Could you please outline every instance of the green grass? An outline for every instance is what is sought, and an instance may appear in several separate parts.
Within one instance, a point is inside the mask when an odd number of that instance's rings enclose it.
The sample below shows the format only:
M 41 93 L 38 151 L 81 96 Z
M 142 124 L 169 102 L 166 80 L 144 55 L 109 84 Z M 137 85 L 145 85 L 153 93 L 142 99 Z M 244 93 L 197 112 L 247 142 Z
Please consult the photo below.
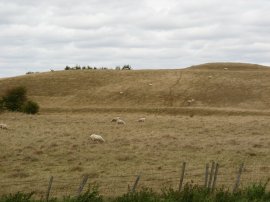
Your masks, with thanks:
M 266 184 L 254 184 L 245 188 L 234 193 L 230 191 L 223 188 L 215 190 L 216 191 L 212 192 L 208 189 L 195 185 L 190 184 L 186 184 L 181 192 L 174 190 L 170 188 L 165 188 L 161 190 L 161 193 L 154 192 L 151 188 L 143 188 L 137 192 L 133 193 L 127 193 L 121 196 L 116 197 L 112 198 L 106 198 L 101 195 L 100 194 L 97 187 L 93 187 L 84 193 L 79 196 L 73 197 L 68 196 L 61 199 L 53 198 L 48 201 L 55 202 L 270 202 L 270 192 L 266 190 Z M 0 202 L 42 202 L 46 200 L 34 200 L 34 193 L 25 193 L 17 192 L 19 193 L 7 195 L 0 197 Z

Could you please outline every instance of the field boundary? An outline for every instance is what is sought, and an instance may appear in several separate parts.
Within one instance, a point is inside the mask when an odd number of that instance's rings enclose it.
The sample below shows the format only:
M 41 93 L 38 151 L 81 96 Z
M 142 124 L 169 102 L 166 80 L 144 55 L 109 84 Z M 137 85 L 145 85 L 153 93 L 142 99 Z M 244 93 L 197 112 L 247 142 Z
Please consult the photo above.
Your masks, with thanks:
M 203 187 L 213 192 L 217 189 L 222 187 L 233 192 L 237 192 L 242 187 L 260 183 L 266 186 L 270 179 L 270 173 L 266 173 L 258 179 L 254 179 L 248 178 L 259 172 L 248 165 L 241 163 L 238 165 L 231 168 L 235 171 L 234 174 L 227 176 L 227 167 L 225 170 L 224 165 L 211 161 L 202 166 L 195 168 L 190 168 L 188 163 L 184 162 L 180 164 L 178 170 L 173 171 L 168 169 L 166 170 L 150 172 L 147 170 L 133 174 L 117 175 L 100 177 L 96 178 L 88 174 L 83 174 L 77 177 L 69 178 L 62 178 L 56 175 L 52 175 L 47 178 L 27 180 L 0 180 L 0 184 L 2 188 L 0 195 L 8 194 L 24 190 L 16 190 L 15 187 L 20 187 L 27 186 L 32 188 L 28 191 L 34 192 L 38 195 L 46 198 L 69 194 L 76 196 L 80 195 L 85 190 L 89 189 L 90 187 L 97 186 L 101 192 L 106 192 L 112 194 L 122 194 L 130 192 L 133 193 L 141 188 L 146 187 L 152 188 L 160 191 L 163 188 L 172 188 L 179 191 L 182 191 L 185 184 L 191 184 Z M 7 188 L 5 192 L 3 188 Z M 269 186 L 266 188 L 269 190 Z M 39 189 L 38 191 L 34 189 Z

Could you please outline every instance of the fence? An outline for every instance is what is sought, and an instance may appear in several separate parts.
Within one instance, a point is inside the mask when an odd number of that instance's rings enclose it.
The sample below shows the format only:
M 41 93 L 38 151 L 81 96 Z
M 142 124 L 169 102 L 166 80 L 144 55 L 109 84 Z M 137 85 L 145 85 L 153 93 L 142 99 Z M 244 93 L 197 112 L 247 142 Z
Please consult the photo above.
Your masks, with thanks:
M 44 178 L 36 178 L 28 180 L 4 180 L 0 181 L 0 195 L 4 194 L 13 193 L 20 191 L 25 192 L 35 192 L 36 196 L 44 198 L 51 197 L 57 197 L 70 195 L 73 196 L 79 194 L 89 186 L 96 184 L 99 188 L 100 194 L 111 196 L 120 195 L 129 191 L 134 191 L 142 187 L 150 187 L 155 191 L 159 191 L 165 187 L 181 190 L 186 182 L 208 187 L 211 191 L 218 187 L 224 187 L 236 192 L 239 187 L 260 182 L 265 183 L 270 177 L 270 165 L 248 165 L 240 164 L 231 168 L 215 162 L 211 162 L 204 165 L 189 167 L 189 164 L 184 162 L 175 170 L 168 169 L 152 170 L 151 169 L 143 170 L 138 173 L 122 174 L 107 176 L 91 176 L 87 175 L 65 178 L 55 175 Z

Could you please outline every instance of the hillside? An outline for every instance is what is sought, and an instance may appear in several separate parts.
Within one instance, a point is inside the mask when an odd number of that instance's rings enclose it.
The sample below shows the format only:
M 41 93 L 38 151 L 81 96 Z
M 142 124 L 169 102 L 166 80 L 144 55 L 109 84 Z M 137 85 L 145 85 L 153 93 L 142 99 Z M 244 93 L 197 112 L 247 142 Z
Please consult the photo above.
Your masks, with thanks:
M 139 70 L 127 71 L 105 70 L 82 70 L 58 71 L 27 75 L 0 80 L 0 93 L 1 95 L 8 89 L 15 86 L 22 85 L 28 89 L 29 96 L 40 104 L 43 109 L 80 108 L 162 108 L 172 107 L 175 108 L 179 107 L 218 108 L 224 108 L 248 110 L 266 110 L 270 109 L 270 69 L 264 66 L 248 64 L 234 63 L 210 63 L 177 70 Z M 191 99 L 195 100 L 190 103 Z

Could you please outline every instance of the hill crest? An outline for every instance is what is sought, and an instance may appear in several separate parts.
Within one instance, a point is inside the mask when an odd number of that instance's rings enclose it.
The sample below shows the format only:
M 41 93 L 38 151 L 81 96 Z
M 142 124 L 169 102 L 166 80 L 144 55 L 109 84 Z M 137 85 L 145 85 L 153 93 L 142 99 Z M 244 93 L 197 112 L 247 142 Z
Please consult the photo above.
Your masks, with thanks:
M 194 65 L 187 68 L 188 69 L 193 69 L 210 70 L 221 70 L 225 68 L 232 70 L 244 71 L 249 70 L 266 70 L 270 69 L 270 67 L 268 66 L 260 65 L 256 64 L 244 63 L 224 62 L 219 62 L 217 63 L 207 63 L 198 65 Z
M 264 66 L 239 63 L 222 64 L 216 63 L 204 64 L 184 69 L 174 70 L 134 70 L 128 71 L 106 70 L 86 70 L 58 71 L 27 75 L 12 78 L 8 78 L 0 80 L 0 94 L 2 95 L 8 89 L 17 86 L 25 86 L 28 90 L 29 96 L 40 104 L 42 108 L 113 108 L 176 108 L 181 107 L 196 108 L 231 108 L 245 110 L 266 110 L 270 109 L 270 70 Z M 229 69 L 224 70 L 225 66 Z

